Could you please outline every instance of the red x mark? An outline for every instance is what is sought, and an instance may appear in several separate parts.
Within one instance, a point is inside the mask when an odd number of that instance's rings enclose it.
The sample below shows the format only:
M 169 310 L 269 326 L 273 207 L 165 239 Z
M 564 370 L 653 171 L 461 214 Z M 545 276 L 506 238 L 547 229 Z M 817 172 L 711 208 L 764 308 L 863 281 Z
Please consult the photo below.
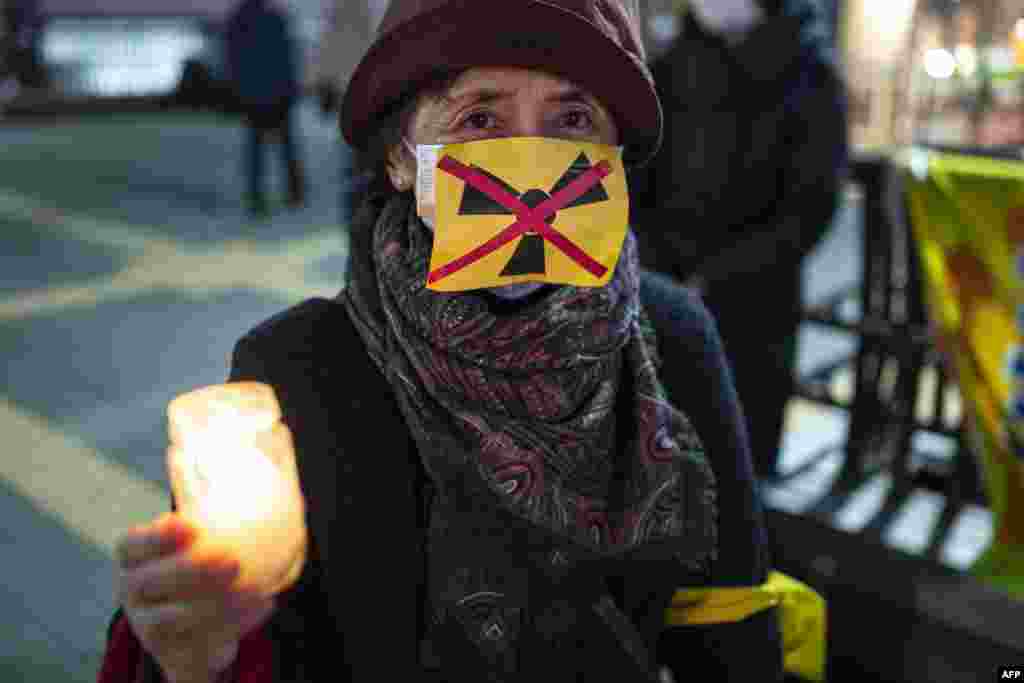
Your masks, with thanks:
M 538 233 L 587 271 L 600 279 L 607 271 L 607 267 L 598 262 L 570 240 L 544 221 L 544 217 L 552 215 L 582 195 L 612 172 L 611 166 L 605 159 L 589 169 L 571 182 L 564 188 L 535 207 L 531 208 L 485 175 L 448 156 L 444 156 L 438 163 L 438 168 L 464 181 L 487 195 L 495 201 L 516 214 L 516 221 L 497 235 L 464 255 L 432 271 L 428 276 L 428 283 L 436 282 L 472 264 L 523 234 L 530 231 Z

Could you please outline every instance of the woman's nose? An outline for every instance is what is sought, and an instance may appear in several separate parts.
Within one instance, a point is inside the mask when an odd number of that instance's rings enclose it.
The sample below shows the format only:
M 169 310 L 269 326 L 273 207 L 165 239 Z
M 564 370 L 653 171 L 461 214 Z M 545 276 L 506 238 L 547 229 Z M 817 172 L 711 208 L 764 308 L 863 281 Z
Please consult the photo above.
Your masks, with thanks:
M 545 124 L 543 118 L 532 113 L 526 112 L 521 112 L 514 118 L 509 127 L 509 135 L 517 137 L 544 137 L 547 133 Z

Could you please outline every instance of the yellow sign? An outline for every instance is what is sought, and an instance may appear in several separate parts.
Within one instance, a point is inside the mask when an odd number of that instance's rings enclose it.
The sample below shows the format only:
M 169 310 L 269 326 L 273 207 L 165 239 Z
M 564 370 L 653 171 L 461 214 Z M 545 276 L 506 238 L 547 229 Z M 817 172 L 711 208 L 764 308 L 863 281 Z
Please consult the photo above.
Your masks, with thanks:
M 1018 252 L 1024 245 L 1024 163 L 954 155 L 933 154 L 928 157 L 927 172 L 907 175 L 912 221 L 927 284 L 929 304 L 943 350 L 953 360 L 965 407 L 966 423 L 983 466 L 987 492 L 994 519 L 994 538 L 991 546 L 973 570 L 1024 597 L 1024 462 L 1011 436 L 1021 418 L 1015 414 L 1016 390 L 1011 361 L 1022 342 L 1017 313 L 1024 304 L 1024 283 L 1018 270 Z
M 619 257 L 628 226 L 628 192 L 620 147 L 546 138 L 503 138 L 442 146 L 436 153 L 433 189 L 436 196 L 434 219 L 434 241 L 427 286 L 436 291 L 461 291 L 529 282 L 537 282 L 583 286 L 602 286 L 610 280 Z

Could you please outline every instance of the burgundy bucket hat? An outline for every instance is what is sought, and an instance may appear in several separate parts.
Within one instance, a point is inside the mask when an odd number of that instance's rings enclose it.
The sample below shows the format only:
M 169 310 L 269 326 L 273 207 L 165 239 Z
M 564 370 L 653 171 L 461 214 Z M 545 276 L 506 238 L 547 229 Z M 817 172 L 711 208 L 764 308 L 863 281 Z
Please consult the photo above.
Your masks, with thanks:
M 630 0 L 392 0 L 375 40 L 355 70 L 345 94 L 341 121 L 344 138 L 357 149 L 382 115 L 439 69 L 457 69 L 484 66 L 520 67 L 547 71 L 585 88 L 610 109 L 619 128 L 627 162 L 638 165 L 650 159 L 659 147 L 662 133 L 662 111 L 645 58 L 637 11 Z

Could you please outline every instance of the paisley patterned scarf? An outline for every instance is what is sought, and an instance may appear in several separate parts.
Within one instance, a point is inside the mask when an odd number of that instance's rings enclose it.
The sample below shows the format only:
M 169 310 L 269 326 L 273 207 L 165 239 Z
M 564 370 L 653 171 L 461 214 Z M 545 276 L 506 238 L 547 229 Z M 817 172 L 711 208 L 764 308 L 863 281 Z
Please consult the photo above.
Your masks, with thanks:
M 644 649 L 627 617 L 618 612 L 595 575 L 631 575 L 630 566 L 657 569 L 668 581 L 705 570 L 714 552 L 714 482 L 694 427 L 667 400 L 657 377 L 653 336 L 639 302 L 639 269 L 633 236 L 629 233 L 613 279 L 603 288 L 560 287 L 510 313 L 496 314 L 479 292 L 440 293 L 425 289 L 432 235 L 415 214 L 410 192 L 364 208 L 353 230 L 353 260 L 343 300 L 371 355 L 395 391 L 436 494 L 429 537 L 431 611 L 436 625 L 455 620 L 483 663 L 478 680 L 519 680 L 498 675 L 524 672 L 522 648 L 534 640 L 550 644 L 583 619 L 577 609 L 551 608 L 570 583 L 574 592 L 593 590 L 580 599 L 585 612 L 599 614 L 609 630 L 634 643 L 624 649 L 646 669 Z

